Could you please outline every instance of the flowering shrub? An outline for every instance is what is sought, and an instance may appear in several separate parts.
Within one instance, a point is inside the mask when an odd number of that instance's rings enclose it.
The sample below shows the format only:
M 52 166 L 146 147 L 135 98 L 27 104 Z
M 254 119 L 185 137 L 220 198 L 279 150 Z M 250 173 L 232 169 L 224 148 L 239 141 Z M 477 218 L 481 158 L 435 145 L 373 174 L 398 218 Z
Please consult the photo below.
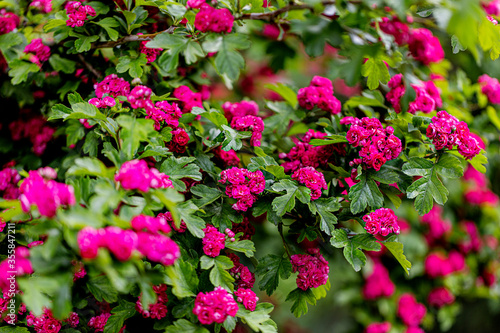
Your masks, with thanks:
M 0 125 L 0 247 L 0 321 L 5 332 L 261 332 L 294 331 L 294 325 L 308 325 L 318 331 L 389 332 L 457 331 L 475 319 L 467 315 L 472 303 L 486 299 L 494 305 L 476 315 L 483 326 L 498 310 L 499 236 L 498 162 L 500 86 L 494 60 L 500 56 L 500 1 L 292 1 L 78 1 L 0 1 L 0 94 L 5 110 Z

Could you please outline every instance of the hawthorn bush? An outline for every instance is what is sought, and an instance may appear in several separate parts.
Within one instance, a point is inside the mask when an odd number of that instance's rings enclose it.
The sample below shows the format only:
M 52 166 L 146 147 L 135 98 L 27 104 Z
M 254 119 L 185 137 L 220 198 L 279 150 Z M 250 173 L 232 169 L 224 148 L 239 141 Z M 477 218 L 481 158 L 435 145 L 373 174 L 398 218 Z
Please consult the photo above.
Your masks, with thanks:
M 396 1 L 392 0 L 300 1 L 235 0 L 219 1 L 117 0 L 113 1 L 7 0 L 0 2 L 0 70 L 3 111 L 0 133 L 2 168 L 0 172 L 0 242 L 1 332 L 272 332 L 295 332 L 300 323 L 317 332 L 438 332 L 489 327 L 488 316 L 498 313 L 500 213 L 498 199 L 499 137 L 500 71 L 493 61 L 500 56 L 500 0 L 483 3 L 471 0 Z M 468 317 L 473 305 L 479 306 L 479 315 Z

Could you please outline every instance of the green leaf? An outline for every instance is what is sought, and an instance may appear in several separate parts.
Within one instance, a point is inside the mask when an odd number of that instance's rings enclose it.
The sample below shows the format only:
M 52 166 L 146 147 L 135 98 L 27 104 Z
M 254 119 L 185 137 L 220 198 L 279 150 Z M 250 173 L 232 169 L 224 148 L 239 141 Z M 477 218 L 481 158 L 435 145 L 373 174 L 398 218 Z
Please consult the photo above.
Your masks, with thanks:
M 153 41 L 148 42 L 145 47 L 154 48 L 161 48 L 165 50 L 161 56 L 159 57 L 157 62 L 162 71 L 166 73 L 169 73 L 175 70 L 178 66 L 179 60 L 179 56 L 180 52 L 184 50 L 189 40 L 188 38 L 179 35 L 166 33 L 165 32 L 156 36 Z
M 344 256 L 346 259 L 352 266 L 357 273 L 365 264 L 366 262 L 366 257 L 364 253 L 359 249 L 357 247 L 355 243 L 351 241 L 350 240 L 349 244 L 344 247 L 344 251 L 343 252 Z
M 111 40 L 115 41 L 118 39 L 119 35 L 118 31 L 114 29 L 112 29 L 120 26 L 120 25 L 118 21 L 114 18 L 110 17 L 107 17 L 95 23 L 105 29 L 107 33 Z
M 330 240 L 331 245 L 337 248 L 342 248 L 349 244 L 349 239 L 347 233 L 344 229 L 336 229 L 332 231 L 331 236 L 332 236 Z
M 226 151 L 228 151 L 232 149 L 236 151 L 237 151 L 242 147 L 242 143 L 241 139 L 244 138 L 248 137 L 251 135 L 246 135 L 239 132 L 226 125 L 221 125 L 223 131 L 225 136 L 225 138 L 222 144 L 222 149 Z
M 42 315 L 44 307 L 51 308 L 52 306 L 52 302 L 48 296 L 53 296 L 59 287 L 59 283 L 57 279 L 37 276 L 29 277 L 17 279 L 20 288 L 23 292 L 22 297 L 21 295 L 22 300 L 31 311 L 37 316 Z
M 193 214 L 199 209 L 191 200 L 178 204 L 176 207 L 181 220 L 183 220 L 186 224 L 187 228 L 193 236 L 200 238 L 204 238 L 204 233 L 202 229 L 204 229 L 206 225 L 204 220 Z
M 268 84 L 264 86 L 266 88 L 272 91 L 277 93 L 281 96 L 282 96 L 285 101 L 289 103 L 291 107 L 296 108 L 298 104 L 297 94 L 289 87 L 281 83 L 276 83 L 278 84 Z
M 153 126 L 153 120 L 149 119 L 137 119 L 132 117 L 128 115 L 120 115 L 116 120 L 121 127 L 120 132 L 120 137 L 123 141 L 122 146 L 122 150 L 128 160 L 133 159 L 139 148 L 141 142 L 148 142 L 152 134 L 156 133 Z
M 382 207 L 383 203 L 383 196 L 374 180 L 370 178 L 364 173 L 357 177 L 360 181 L 349 189 L 349 196 L 351 211 L 354 215 L 362 212 L 369 206 L 373 209 L 377 209 Z
M 186 48 L 183 53 L 184 53 L 184 57 L 188 65 L 194 64 L 198 59 L 201 59 L 205 57 L 205 54 L 202 49 L 200 44 L 199 43 L 194 41 L 189 41 L 191 42 L 187 43 Z
M 200 197 L 200 199 L 197 199 L 193 198 L 193 202 L 200 208 L 213 202 L 222 196 L 222 192 L 221 192 L 216 188 L 212 188 L 202 184 L 198 184 L 190 189 L 191 193 L 195 195 Z
M 77 38 L 74 43 L 76 49 L 78 53 L 86 52 L 90 50 L 93 42 L 97 41 L 99 39 L 99 35 L 84 36 L 86 35 L 77 34 Z
M 92 277 L 88 280 L 86 285 L 89 290 L 99 302 L 105 301 L 109 303 L 115 303 L 118 299 L 118 292 L 110 283 L 107 276 L 103 275 Z
M 295 206 L 295 200 L 296 196 L 301 202 L 306 203 L 310 202 L 310 190 L 303 186 L 298 186 L 295 181 L 285 179 L 281 179 L 279 183 L 275 183 L 272 187 L 272 189 L 279 192 L 286 191 L 286 194 L 277 197 L 273 200 L 272 205 L 274 211 L 280 216 L 282 216 L 286 213 L 291 211 Z
M 435 166 L 436 170 L 441 176 L 449 178 L 458 178 L 462 177 L 464 173 L 464 169 L 461 162 L 459 158 L 451 154 L 446 153 L 441 155 L 438 162 Z
M 422 158 L 413 158 L 408 162 L 404 164 L 402 169 L 404 173 L 410 176 L 422 176 L 407 188 L 407 197 L 411 199 L 415 198 L 415 207 L 421 216 L 427 213 L 432 209 L 434 199 L 438 204 L 442 205 L 447 201 L 448 191 L 441 181 L 438 177 L 437 172 L 439 170 L 446 174 L 453 175 L 460 173 L 461 168 L 454 164 L 453 159 L 447 156 L 440 168 L 436 166 L 431 162 Z
M 308 312 L 308 303 L 312 305 L 316 305 L 316 299 L 311 289 L 304 290 L 296 288 L 287 295 L 286 301 L 292 301 L 294 302 L 291 308 L 291 310 L 295 317 L 300 317 Z
M 194 324 L 185 319 L 180 319 L 176 321 L 175 321 L 173 325 L 167 327 L 165 332 L 168 333 L 209 333 L 210 331 L 203 327 Z
M 23 41 L 23 39 L 19 33 L 11 32 L 6 34 L 0 35 L 0 51 L 5 52 L 14 46 L 21 44 Z
M 233 81 L 237 79 L 241 70 L 245 67 L 245 60 L 237 50 L 245 49 L 251 46 L 248 36 L 237 34 L 229 34 L 224 36 L 216 56 L 214 64 L 218 72 L 221 76 L 226 75 L 229 79 Z
M 219 128 L 222 129 L 222 125 L 228 125 L 228 122 L 222 111 L 215 109 L 211 109 L 208 111 L 204 111 L 206 110 L 196 107 L 194 107 L 192 111 L 193 114 L 197 115 L 201 115 L 212 123 Z
M 270 313 L 273 311 L 274 307 L 271 303 L 258 303 L 254 311 L 246 310 L 241 304 L 236 316 L 240 318 L 242 322 L 248 325 L 253 332 L 272 333 L 277 333 L 278 329 L 276 324 L 270 317 Z
M 259 263 L 256 269 L 256 275 L 260 276 L 259 287 L 261 290 L 265 290 L 268 295 L 272 295 L 277 288 L 279 284 L 279 279 L 288 279 L 292 272 L 292 265 L 289 259 L 283 256 L 278 256 L 273 254 L 269 254 L 259 260 Z
M 12 325 L 7 325 L 5 326 L 0 328 L 0 333 L 30 333 L 30 331 L 25 327 L 18 326 Z M 8 317 L 7 316 L 4 320 L 7 322 L 9 322 L 10 318 Z
M 62 58 L 57 54 L 53 54 L 49 59 L 49 62 L 52 67 L 55 71 L 67 73 L 67 74 L 74 73 L 75 71 L 76 62 L 68 59 Z
M 309 203 L 309 207 L 313 215 L 316 215 L 317 212 L 320 217 L 320 229 L 330 236 L 335 229 L 335 224 L 337 224 L 337 219 L 335 215 L 331 213 L 339 210 L 341 206 L 336 198 L 331 197 L 329 198 L 320 198 Z
M 85 175 L 96 176 L 101 176 L 106 177 L 108 172 L 106 166 L 99 160 L 96 158 L 84 157 L 75 159 L 72 166 L 68 170 L 66 174 L 68 176 L 81 176 Z
M 387 242 L 383 244 L 386 246 L 386 247 L 394 256 L 403 268 L 404 269 L 406 274 L 409 275 L 409 272 L 411 268 L 411 264 L 407 259 L 403 252 L 403 244 L 399 242 Z
M 209 275 L 209 279 L 214 286 L 220 286 L 230 291 L 234 291 L 234 284 L 233 286 L 234 279 L 227 270 L 233 267 L 234 265 L 230 258 L 223 256 L 218 256 L 214 258 L 209 257 L 205 255 L 200 258 L 200 264 L 202 269 L 208 269 L 212 268 Z
M 199 170 L 200 169 L 196 164 L 192 163 L 195 159 L 194 157 L 183 157 L 177 158 L 172 156 L 163 162 L 160 167 L 160 171 L 168 175 L 172 179 L 190 178 L 198 181 L 202 179 L 202 175 Z
M 348 101 L 344 103 L 344 106 L 350 109 L 358 108 L 360 106 L 369 106 L 386 108 L 386 106 L 381 102 L 375 98 L 372 98 L 364 96 L 353 96 L 355 97 L 351 97 Z
M 9 72 L 9 76 L 12 77 L 12 84 L 15 85 L 27 81 L 30 73 L 39 72 L 40 68 L 35 64 L 16 59 L 9 64 L 10 69 Z
M 473 158 L 474 159 L 469 160 L 469 163 L 478 171 L 482 173 L 484 173 L 486 172 L 486 168 L 484 165 L 488 163 L 487 156 L 486 158 L 486 153 L 482 148 L 480 152 L 480 153 Z
M 167 276 L 166 281 L 167 284 L 173 286 L 172 291 L 175 296 L 179 298 L 183 298 L 187 297 L 196 296 L 196 292 L 199 280 L 194 267 L 188 262 L 183 261 L 182 259 L 178 259 L 173 266 L 169 266 L 165 267 L 165 272 Z
M 247 169 L 253 172 L 260 169 L 266 171 L 270 173 L 276 177 L 276 179 L 282 179 L 288 177 L 285 173 L 283 167 L 278 165 L 278 163 L 270 156 L 257 156 L 259 157 L 254 157 L 250 159 L 250 163 L 247 165 Z
M 143 73 L 143 66 L 147 64 L 147 59 L 145 54 L 141 53 L 137 58 L 133 58 L 129 56 L 124 56 L 119 58 L 119 62 L 116 66 L 117 73 L 123 73 L 128 71 L 129 75 L 133 78 L 140 78 Z
M 324 139 L 312 139 L 309 144 L 313 146 L 321 146 L 333 144 L 348 142 L 345 136 L 339 135 L 331 135 Z
M 243 240 L 239 241 L 234 241 L 236 242 L 228 241 L 226 243 L 226 248 L 230 249 L 237 252 L 241 252 L 243 253 L 249 258 L 253 257 L 255 252 L 255 247 L 253 242 L 249 240 Z
M 378 88 L 380 82 L 386 85 L 390 79 L 390 74 L 388 68 L 382 60 L 374 58 L 370 58 L 362 65 L 361 72 L 363 76 L 367 77 L 367 84 L 369 89 L 372 90 Z
M 108 319 L 104 328 L 104 333 L 114 333 L 119 332 L 122 328 L 126 319 L 131 318 L 136 312 L 135 308 L 136 304 L 131 302 L 126 301 L 122 299 L 119 299 L 119 305 L 112 309 L 112 315 Z

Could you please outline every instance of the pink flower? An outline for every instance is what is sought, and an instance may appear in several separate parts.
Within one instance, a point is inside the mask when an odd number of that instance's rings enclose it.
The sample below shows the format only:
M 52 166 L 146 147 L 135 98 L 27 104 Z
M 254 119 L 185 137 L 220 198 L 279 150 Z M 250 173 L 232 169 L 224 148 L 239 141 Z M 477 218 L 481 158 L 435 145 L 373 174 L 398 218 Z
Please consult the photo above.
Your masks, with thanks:
M 182 113 L 190 113 L 193 107 L 198 107 L 203 108 L 202 101 L 202 97 L 201 93 L 196 93 L 192 91 L 189 87 L 185 86 L 181 86 L 176 88 L 173 92 L 173 97 L 179 99 L 179 105 L 182 110 Z
M 454 296 L 449 290 L 444 287 L 436 287 L 438 288 L 434 288 L 429 294 L 428 297 L 428 301 L 429 305 L 434 306 L 438 308 L 440 308 L 446 305 L 452 304 L 455 300 Z
M 409 326 L 418 326 L 421 322 L 427 311 L 424 305 L 420 303 L 418 303 L 413 295 L 406 293 L 401 296 L 399 300 L 397 314 L 402 319 L 403 323 Z
M 368 333 L 386 333 L 390 331 L 391 327 L 391 326 L 390 322 L 383 322 L 381 323 L 372 323 L 366 327 L 365 331 L 363 332 Z
M 164 188 L 173 187 L 173 183 L 169 180 L 169 176 L 163 173 L 160 173 L 156 168 L 151 168 L 150 170 L 145 160 L 133 160 L 123 163 L 123 164 L 118 172 L 115 176 L 115 181 L 120 183 L 123 188 L 127 190 L 132 190 L 136 189 L 143 192 L 147 192 L 151 188 Z
M 219 33 L 223 32 L 230 33 L 234 22 L 234 18 L 229 10 L 225 8 L 220 9 L 216 9 L 212 7 L 207 4 L 203 4 L 199 7 L 200 11 L 196 15 L 194 24 L 195 28 L 203 32 L 214 32 Z
M 9 12 L 8 13 L 5 9 L 1 9 L 0 12 L 0 35 L 6 34 L 16 29 L 20 22 L 19 18 L 16 14 Z
M 48 180 L 43 178 L 38 171 L 30 171 L 28 177 L 23 182 L 20 187 L 20 192 L 21 194 L 19 198 L 21 202 L 22 208 L 25 212 L 30 211 L 31 205 L 36 205 L 40 214 L 44 216 L 51 217 L 55 216 L 57 208 L 61 206 L 66 206 L 73 205 L 76 203 L 72 186 L 57 182 L 53 180 Z
M 193 312 L 198 318 L 201 324 L 205 325 L 209 325 L 215 322 L 218 323 L 223 323 L 228 316 L 235 317 L 238 310 L 238 306 L 231 294 L 229 294 L 223 287 L 217 286 L 214 291 L 205 293 L 200 292 L 196 297 Z
M 291 261 L 293 268 L 293 272 L 299 272 L 296 281 L 298 288 L 305 290 L 309 288 L 316 288 L 327 283 L 329 270 L 328 262 L 324 258 L 319 251 L 319 249 L 309 249 L 308 252 L 312 255 L 306 254 L 291 255 Z
M 257 302 L 259 299 L 256 295 L 252 290 L 248 289 L 239 288 L 235 293 L 238 302 L 243 303 L 245 309 L 252 311 L 254 311 L 256 307 Z
M 217 257 L 220 253 L 221 250 L 225 248 L 225 235 L 217 230 L 218 229 L 210 225 L 207 225 L 203 230 L 205 235 L 202 241 L 203 245 L 203 250 L 206 255 L 212 257 Z
M 365 299 L 370 300 L 374 300 L 380 297 L 388 297 L 392 296 L 395 290 L 395 285 L 390 279 L 388 271 L 379 260 L 375 260 L 372 273 L 366 278 L 366 282 L 363 288 L 362 292 Z
M 180 256 L 180 248 L 173 240 L 166 236 L 161 234 L 154 234 L 146 232 L 138 232 L 138 251 L 152 261 L 159 262 L 165 266 L 173 265 Z
M 365 228 L 369 234 L 379 234 L 382 236 L 386 236 L 390 233 L 400 234 L 400 230 L 399 226 L 397 222 L 397 217 L 393 211 L 389 208 L 380 208 L 362 217 L 365 224 Z
M 36 8 L 42 12 L 44 13 L 48 13 L 52 11 L 52 0 L 34 0 L 30 3 L 30 7 L 32 7 Z
M 118 227 L 111 226 L 104 228 L 104 234 L 102 238 L 103 245 L 107 247 L 115 256 L 118 260 L 123 261 L 127 261 L 131 257 L 132 253 L 137 247 L 138 242 L 138 238 L 136 233 L 130 230 L 124 230 Z
M 432 32 L 424 28 L 420 28 L 411 30 L 408 44 L 410 52 L 416 60 L 421 62 L 425 65 L 429 65 L 430 63 L 437 62 L 441 61 L 444 57 L 444 52 L 439 41 L 437 37 L 433 36 Z
M 84 229 L 80 230 L 78 234 L 77 239 L 78 244 L 82 258 L 87 259 L 93 259 L 97 256 L 98 250 L 101 245 L 102 240 L 102 234 L 97 230 L 91 227 L 85 227 Z
M 39 65 L 43 62 L 47 61 L 50 57 L 50 47 L 44 45 L 41 38 L 36 38 L 38 39 L 34 39 L 24 48 L 24 53 L 29 53 L 33 55 L 31 59 L 31 61 Z
M 311 190 L 311 200 L 315 200 L 319 198 L 322 193 L 322 189 L 328 189 L 324 176 L 321 172 L 317 171 L 311 167 L 305 167 L 300 169 L 299 169 L 292 174 L 292 179 L 296 180 L 304 185 Z
M 99 83 L 95 84 L 94 87 L 97 98 L 103 98 L 105 93 L 113 97 L 124 96 L 128 96 L 130 92 L 130 84 L 126 81 L 124 79 L 120 78 L 115 74 L 111 74 L 104 78 L 104 80 Z

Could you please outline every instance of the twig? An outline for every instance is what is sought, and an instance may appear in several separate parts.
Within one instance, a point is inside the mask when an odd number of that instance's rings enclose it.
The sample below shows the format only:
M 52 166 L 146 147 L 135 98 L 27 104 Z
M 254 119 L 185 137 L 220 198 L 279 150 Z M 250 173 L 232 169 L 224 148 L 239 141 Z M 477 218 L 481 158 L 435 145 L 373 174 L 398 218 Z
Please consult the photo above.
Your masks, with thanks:
M 285 250 L 289 258 L 291 258 L 290 252 L 289 251 L 288 246 L 284 237 L 283 232 L 283 224 L 281 221 L 278 225 L 278 230 L 280 234 L 283 244 Z
M 112 41 L 96 43 L 92 43 L 92 49 L 108 48 L 112 48 L 116 46 L 130 42 L 143 41 L 150 41 L 154 39 L 154 37 L 162 33 L 166 33 L 171 34 L 174 32 L 177 27 L 175 26 L 171 26 L 167 29 L 156 33 L 151 34 L 135 35 L 131 35 L 125 36 L 121 38 L 116 41 Z
M 80 60 L 90 72 L 91 72 L 98 78 L 100 78 L 102 76 L 100 72 L 99 72 L 90 64 L 86 61 L 82 54 L 78 54 L 78 57 Z

